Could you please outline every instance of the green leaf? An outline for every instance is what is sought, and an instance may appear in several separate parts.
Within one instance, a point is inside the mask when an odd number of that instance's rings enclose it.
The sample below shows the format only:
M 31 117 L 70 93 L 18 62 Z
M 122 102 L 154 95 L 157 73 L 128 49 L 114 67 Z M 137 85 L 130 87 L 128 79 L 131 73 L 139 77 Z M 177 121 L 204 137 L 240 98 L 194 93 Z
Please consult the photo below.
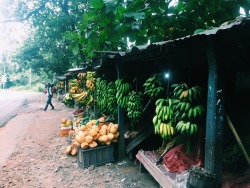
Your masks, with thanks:
M 101 1 L 99 0 L 90 0 L 90 4 L 93 8 L 97 8 L 98 9 L 102 8 L 103 5 Z
M 79 47 L 78 43 L 75 43 L 72 49 L 73 54 L 76 55 L 79 53 Z
M 111 42 L 113 42 L 117 43 L 117 42 L 119 39 L 119 34 L 113 30 L 108 30 L 108 37 Z
M 144 19 L 145 18 L 144 14 L 145 16 L 145 13 L 137 13 L 130 12 L 122 14 L 125 16 L 123 17 L 134 17 L 136 19 Z
M 183 9 L 184 3 L 181 1 L 179 1 L 177 7 L 176 5 L 176 9 L 179 11 L 177 12 L 181 12 Z
M 122 6 L 118 7 L 117 12 L 117 13 L 122 14 L 124 14 L 122 13 L 126 10 L 125 7 Z

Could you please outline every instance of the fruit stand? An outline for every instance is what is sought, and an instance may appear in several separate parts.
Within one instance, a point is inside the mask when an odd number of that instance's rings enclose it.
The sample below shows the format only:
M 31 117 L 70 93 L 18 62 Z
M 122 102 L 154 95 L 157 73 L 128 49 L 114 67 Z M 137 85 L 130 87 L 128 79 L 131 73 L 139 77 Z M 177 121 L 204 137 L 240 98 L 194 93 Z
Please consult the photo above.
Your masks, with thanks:
M 174 187 L 178 175 L 186 171 L 192 173 L 198 169 L 191 170 L 193 166 L 198 167 L 202 175 L 215 185 L 222 186 L 223 180 L 223 151 L 224 143 L 228 138 L 222 138 L 227 129 L 224 120 L 225 108 L 230 115 L 235 113 L 234 120 L 237 120 L 237 115 L 243 115 L 232 110 L 236 110 L 230 105 L 233 100 L 225 100 L 234 98 L 234 104 L 242 108 L 243 100 L 236 91 L 237 87 L 236 79 L 238 71 L 247 70 L 249 73 L 250 67 L 245 56 L 239 64 L 237 60 L 240 54 L 242 58 L 242 48 L 249 51 L 250 38 L 247 33 L 250 29 L 250 22 L 248 18 L 239 22 L 234 23 L 199 34 L 172 41 L 161 42 L 145 46 L 137 46 L 132 48 L 131 52 L 113 55 L 103 59 L 102 63 L 89 71 L 78 73 L 76 77 L 69 80 L 69 92 L 66 99 L 82 104 L 80 110 L 74 112 L 75 119 L 70 126 L 74 129 L 68 132 L 72 141 L 66 150 L 67 154 L 80 157 L 80 160 L 84 160 L 83 154 L 85 149 L 92 149 L 112 145 L 117 146 L 119 161 L 127 154 L 131 155 L 132 160 L 134 153 L 141 166 L 145 167 L 159 183 L 163 187 L 167 185 Z M 109 148 L 105 150 L 110 154 L 103 154 L 108 162 L 113 161 L 113 149 Z M 132 138 L 126 140 L 125 135 L 126 131 L 137 132 Z M 250 90 L 249 86 L 245 87 L 249 90 L 240 92 L 246 97 Z M 191 187 L 191 181 L 185 172 L 186 181 Z M 67 123 L 61 122 L 60 127 L 68 127 Z M 88 166 L 92 162 L 87 161 L 81 166 Z M 249 111 L 244 111 L 244 117 L 248 117 Z M 82 154 L 77 155 L 80 150 Z M 232 86 L 232 81 L 236 84 Z M 96 159 L 96 163 L 101 162 Z
M 241 96 L 235 92 L 241 84 L 238 80 L 238 85 L 231 86 L 239 79 L 237 72 L 249 70 L 249 64 L 243 51 L 249 48 L 245 45 L 249 39 L 249 18 L 241 20 L 237 20 L 221 27 L 206 32 L 176 40 L 157 43 L 146 46 L 137 46 L 132 48 L 131 52 L 114 56 L 109 59 L 105 59 L 107 68 L 110 63 L 111 69 L 117 68 L 117 78 L 124 80 L 132 79 L 128 82 L 133 84 L 133 89 L 137 88 L 137 92 L 143 91 L 143 85 L 147 79 L 151 80 L 150 76 L 154 76 L 154 73 L 162 75 L 165 71 L 174 76 L 170 79 L 170 84 L 165 84 L 163 88 L 167 88 L 167 95 L 157 102 L 160 107 L 156 109 L 154 119 L 152 119 L 155 129 L 150 133 L 163 133 L 163 136 L 171 140 L 173 133 L 173 129 L 168 121 L 172 113 L 178 121 L 172 124 L 175 128 L 174 131 L 180 134 L 184 133 L 187 138 L 203 127 L 205 132 L 203 139 L 205 141 L 204 148 L 204 168 L 215 176 L 217 186 L 222 184 L 223 156 L 223 141 L 227 141 L 228 137 L 223 139 L 223 133 L 228 130 L 224 125 L 225 106 L 227 107 L 227 111 L 234 115 L 233 108 L 226 99 L 230 99 L 234 96 Z M 118 109 L 118 119 L 120 127 L 125 127 L 129 114 L 122 107 L 125 103 L 121 103 Z M 180 101 L 172 110 L 179 111 L 179 115 L 177 112 L 171 113 L 171 108 L 167 108 L 173 103 L 169 101 L 169 96 Z M 130 151 L 134 149 L 149 137 L 146 136 L 138 142 L 134 142 L 133 146 L 130 145 Z M 195 102 L 192 104 L 193 96 L 195 96 L 195 98 L 201 96 L 200 103 Z M 244 95 L 249 92 L 249 88 L 244 84 L 245 90 L 239 92 Z M 177 84 L 188 83 L 181 86 L 183 88 L 178 93 Z M 165 119 L 166 113 L 163 112 L 168 110 L 170 116 Z M 240 57 L 243 59 L 240 63 L 236 60 Z M 234 102 L 234 105 L 240 106 L 240 103 Z M 150 126 L 146 120 L 142 123 Z M 124 148 L 126 150 L 125 144 L 120 143 Z M 246 112 L 244 118 L 250 114 Z M 189 92 L 195 90 L 193 95 Z M 198 117 L 194 122 L 190 121 Z M 159 109 L 164 109 L 162 113 Z M 187 144 L 191 144 L 187 139 Z M 145 84 L 145 90 L 148 84 Z M 126 89 L 132 88 L 126 86 Z M 184 109 L 189 109 L 188 112 Z M 245 131 L 248 128 L 244 127 Z M 226 94 L 225 89 L 228 91 Z

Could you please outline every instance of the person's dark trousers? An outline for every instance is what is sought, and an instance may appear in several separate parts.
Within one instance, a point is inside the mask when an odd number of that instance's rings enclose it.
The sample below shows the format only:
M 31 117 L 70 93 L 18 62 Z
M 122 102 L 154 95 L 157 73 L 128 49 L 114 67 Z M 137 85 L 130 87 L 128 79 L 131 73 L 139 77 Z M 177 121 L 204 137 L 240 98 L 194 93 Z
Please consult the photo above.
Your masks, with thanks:
M 48 107 L 49 104 L 52 108 L 53 110 L 54 108 L 54 107 L 51 102 L 53 96 L 51 95 L 49 95 L 47 101 L 46 100 L 46 105 L 44 109 L 42 110 L 46 111 Z

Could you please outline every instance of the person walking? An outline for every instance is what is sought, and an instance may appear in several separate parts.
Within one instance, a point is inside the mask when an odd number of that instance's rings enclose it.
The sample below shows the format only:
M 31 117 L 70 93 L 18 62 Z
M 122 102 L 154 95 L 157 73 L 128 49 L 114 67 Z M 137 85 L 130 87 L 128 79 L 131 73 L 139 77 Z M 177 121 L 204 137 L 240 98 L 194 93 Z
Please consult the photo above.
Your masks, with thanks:
M 46 90 L 48 90 L 44 93 L 47 93 L 48 98 L 47 99 L 45 107 L 43 110 L 44 110 L 45 112 L 50 104 L 52 111 L 54 108 L 54 107 L 52 103 L 52 99 L 53 95 L 52 90 L 52 85 L 49 83 L 46 84 Z

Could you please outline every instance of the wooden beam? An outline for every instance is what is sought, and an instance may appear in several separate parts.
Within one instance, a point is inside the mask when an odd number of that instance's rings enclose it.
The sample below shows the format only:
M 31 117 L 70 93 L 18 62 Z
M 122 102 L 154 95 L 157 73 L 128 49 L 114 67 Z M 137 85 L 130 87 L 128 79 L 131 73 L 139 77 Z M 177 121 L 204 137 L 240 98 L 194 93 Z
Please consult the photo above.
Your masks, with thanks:
M 224 113 L 224 74 L 222 66 L 219 64 L 218 59 L 216 48 L 218 45 L 217 43 L 216 46 L 214 40 L 210 38 L 207 42 L 207 49 L 208 71 L 209 69 L 208 76 L 208 85 L 207 106 L 206 129 L 205 157 L 205 169 L 209 171 L 214 174 L 215 174 L 217 183 L 220 186 L 222 183 L 222 174 L 223 166 L 222 168 L 223 150 L 223 135 Z
M 124 109 L 119 106 L 121 105 L 118 105 L 118 117 L 119 133 L 120 133 L 118 145 L 119 146 L 118 149 L 118 157 L 119 159 L 117 160 L 121 160 L 124 159 L 125 155 L 125 141 L 124 134 L 125 128 L 124 113 L 125 113 Z M 124 71 L 123 67 L 122 67 L 118 64 L 116 64 L 117 72 L 117 79 L 122 79 L 124 75 L 123 71 Z

